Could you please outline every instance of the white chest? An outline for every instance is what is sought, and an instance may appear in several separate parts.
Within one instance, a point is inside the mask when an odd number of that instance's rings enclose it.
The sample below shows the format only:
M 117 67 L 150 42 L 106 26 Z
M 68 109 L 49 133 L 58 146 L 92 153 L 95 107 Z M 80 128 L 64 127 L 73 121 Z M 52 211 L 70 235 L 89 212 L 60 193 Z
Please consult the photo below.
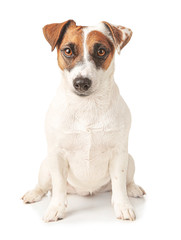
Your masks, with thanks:
M 120 136 L 120 129 L 111 127 L 112 122 L 99 121 L 93 125 L 87 124 L 83 121 L 73 119 L 69 118 L 69 120 L 65 122 L 61 128 L 59 135 L 59 146 L 64 153 L 65 158 L 67 159 L 69 164 L 70 170 L 69 175 L 71 179 L 75 177 L 83 182 L 88 182 L 92 185 L 96 185 L 98 181 L 102 181 L 103 179 L 108 178 L 108 167 L 112 152 L 114 148 L 118 145 Z
M 91 188 L 88 189 L 92 192 L 95 187 L 95 189 L 99 186 L 104 185 L 109 179 L 109 170 L 108 172 L 109 161 L 111 157 L 112 151 L 116 144 L 116 138 L 112 135 L 116 136 L 110 131 L 105 131 L 98 129 L 87 129 L 87 131 L 77 131 L 73 133 L 68 133 L 64 135 L 64 143 L 62 146 L 65 152 L 66 158 L 69 164 L 69 180 L 71 184 L 75 186 L 75 183 L 80 186 L 85 184 Z
M 125 133 L 126 126 L 127 124 L 124 112 L 121 112 L 121 108 L 116 104 L 105 111 L 99 111 L 94 107 L 85 105 L 81 108 L 80 104 L 76 111 L 73 104 L 68 107 L 63 106 L 56 108 L 51 108 L 48 114 L 47 124 L 46 125 L 48 141 L 48 145 L 55 145 L 60 151 L 69 164 L 69 180 L 75 187 L 75 182 L 78 181 L 77 186 L 84 185 L 85 182 L 87 187 L 89 184 L 92 188 L 106 184 L 109 178 L 109 173 L 108 168 L 111 157 L 115 148 L 120 146 L 122 137 Z
M 78 152 L 84 154 L 86 160 L 94 160 L 98 153 L 103 153 L 113 148 L 117 145 L 119 136 L 120 138 L 121 128 L 120 121 L 116 122 L 114 118 L 107 118 L 104 116 L 96 121 L 92 123 L 89 119 L 76 119 L 74 115 L 73 117 L 68 117 L 67 120 L 62 122 L 62 126 L 59 127 L 60 131 L 59 135 L 60 139 L 59 142 L 61 147 L 67 151 L 75 154 Z M 123 124 L 122 127 L 123 129 Z

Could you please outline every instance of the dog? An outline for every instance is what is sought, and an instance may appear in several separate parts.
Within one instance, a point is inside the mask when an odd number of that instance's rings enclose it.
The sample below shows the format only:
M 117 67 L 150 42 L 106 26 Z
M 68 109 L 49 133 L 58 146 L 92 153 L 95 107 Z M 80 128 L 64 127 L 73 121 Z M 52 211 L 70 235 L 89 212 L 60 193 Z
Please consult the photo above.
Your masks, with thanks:
M 129 109 L 119 93 L 119 89 L 114 81 L 114 74 L 115 50 L 119 53 L 122 49 L 129 41 L 133 32 L 129 29 L 121 26 L 117 26 L 104 21 L 94 27 L 88 26 L 77 26 L 74 20 L 69 20 L 62 23 L 48 24 L 43 28 L 43 32 L 46 39 L 51 46 L 52 52 L 56 47 L 58 63 L 61 71 L 61 82 L 56 95 L 49 108 L 46 118 L 46 133 L 48 150 L 47 156 L 40 167 L 38 183 L 34 189 L 26 193 L 22 198 L 25 203 L 32 203 L 40 200 L 48 191 L 52 191 L 51 201 L 43 218 L 45 222 L 55 221 L 64 218 L 67 201 L 67 194 L 78 194 L 83 196 L 99 192 L 112 191 L 112 202 L 116 217 L 123 220 L 135 220 L 136 216 L 132 206 L 128 197 L 142 197 L 146 192 L 135 183 L 133 178 L 135 170 L 134 160 L 128 152 L 128 138 L 131 122 L 131 117 Z

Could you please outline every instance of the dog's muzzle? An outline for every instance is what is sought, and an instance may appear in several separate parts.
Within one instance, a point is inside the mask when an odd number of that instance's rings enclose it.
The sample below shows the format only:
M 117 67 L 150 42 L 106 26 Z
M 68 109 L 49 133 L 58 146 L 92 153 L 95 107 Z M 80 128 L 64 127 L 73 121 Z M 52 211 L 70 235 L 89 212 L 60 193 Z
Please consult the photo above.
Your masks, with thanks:
M 86 78 L 78 77 L 80 78 L 75 78 L 73 82 L 73 85 L 76 91 L 79 95 L 85 95 L 85 96 L 87 95 L 86 92 L 91 87 L 92 83 L 92 81 L 90 79 Z

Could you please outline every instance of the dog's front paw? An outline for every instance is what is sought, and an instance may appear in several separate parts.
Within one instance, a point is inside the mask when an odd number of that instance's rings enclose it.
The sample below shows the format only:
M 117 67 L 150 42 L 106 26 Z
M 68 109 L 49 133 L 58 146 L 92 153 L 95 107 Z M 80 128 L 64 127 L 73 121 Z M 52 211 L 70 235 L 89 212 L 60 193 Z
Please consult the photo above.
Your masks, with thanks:
M 41 200 L 42 198 L 45 194 L 41 189 L 36 188 L 28 192 L 21 198 L 24 202 L 25 203 L 33 203 Z
M 127 220 L 129 220 L 134 221 L 136 218 L 136 216 L 134 212 L 133 208 L 130 204 L 128 205 L 118 204 L 114 204 L 114 208 L 115 214 L 118 219 Z
M 65 205 L 61 204 L 63 205 L 53 206 L 50 205 L 47 210 L 43 218 L 44 223 L 45 222 L 48 222 L 57 221 L 64 218 L 65 214 Z

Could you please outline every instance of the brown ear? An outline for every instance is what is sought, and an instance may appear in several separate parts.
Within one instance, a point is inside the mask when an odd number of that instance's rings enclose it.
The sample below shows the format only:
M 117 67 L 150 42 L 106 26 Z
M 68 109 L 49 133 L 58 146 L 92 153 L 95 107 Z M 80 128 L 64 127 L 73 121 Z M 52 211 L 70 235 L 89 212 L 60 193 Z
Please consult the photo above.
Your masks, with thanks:
M 132 34 L 132 33 L 131 29 L 123 27 L 124 26 L 116 26 L 104 21 L 103 22 L 110 32 L 112 36 L 115 46 L 118 52 L 119 55 L 121 50 L 127 43 L 128 43 L 131 38 Z
M 48 41 L 52 48 L 52 52 L 54 50 L 57 44 L 61 42 L 65 33 L 67 29 L 70 25 L 76 25 L 76 24 L 73 20 L 69 20 L 62 23 L 59 23 L 49 24 L 43 27 L 43 32 L 46 39 Z

